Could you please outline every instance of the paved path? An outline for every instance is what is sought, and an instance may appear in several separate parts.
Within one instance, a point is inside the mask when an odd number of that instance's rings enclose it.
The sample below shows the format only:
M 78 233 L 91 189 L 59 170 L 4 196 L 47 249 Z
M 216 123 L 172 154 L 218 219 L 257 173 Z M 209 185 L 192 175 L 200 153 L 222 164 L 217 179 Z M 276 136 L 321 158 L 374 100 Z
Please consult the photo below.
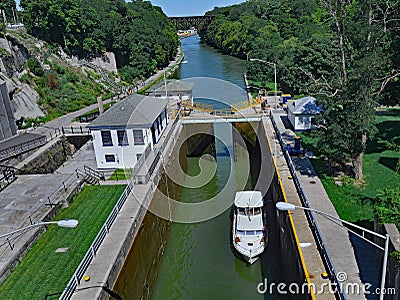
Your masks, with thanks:
M 145 89 L 160 77 L 164 75 L 165 72 L 174 66 L 180 63 L 183 57 L 183 55 L 181 58 L 181 49 L 180 46 L 177 50 L 177 54 L 174 60 L 170 62 L 168 66 L 165 68 L 161 70 L 160 70 L 156 73 L 148 78 L 144 81 L 144 85 L 139 88 L 139 90 Z
M 74 154 L 73 158 L 67 161 L 52 174 L 43 175 L 39 174 L 31 175 L 18 175 L 18 179 L 1 192 L 0 203 L 0 234 L 2 234 L 30 225 L 30 221 L 29 216 L 35 222 L 42 221 L 43 217 L 52 209 L 49 205 L 48 197 L 51 197 L 51 203 L 55 204 L 64 201 L 72 189 L 64 190 L 63 182 L 75 182 L 79 179 L 75 177 L 75 170 L 84 166 L 96 167 L 94 152 L 92 142 L 90 141 Z M 38 228 L 22 235 L 13 241 L 14 249 L 12 250 L 4 240 L 0 240 L 0 278 L 9 264 L 16 258 L 23 249 L 26 242 L 37 232 Z
M 317 226 L 319 229 L 326 247 L 329 256 L 333 264 L 336 274 L 345 272 L 347 280 L 342 282 L 344 287 L 348 284 L 357 284 L 362 289 L 363 285 L 360 278 L 359 270 L 355 256 L 353 247 L 349 239 L 349 233 L 345 228 L 330 221 L 318 214 L 314 214 Z M 311 163 L 307 157 L 291 157 L 296 168 L 298 178 L 311 208 L 325 212 L 328 214 L 339 218 L 337 213 Z M 295 134 L 289 126 L 286 114 L 283 110 L 274 110 L 275 120 L 284 140 L 288 142 L 293 142 Z M 365 299 L 365 295 L 359 294 L 347 293 L 347 299 L 354 299 L 356 300 Z M 294 211 L 292 215 L 296 216 L 305 213 L 301 211 Z
M 292 214 L 295 229 L 300 245 L 308 245 L 301 248 L 302 253 L 307 270 L 310 276 L 310 281 L 316 288 L 315 295 L 317 292 L 316 299 L 335 299 L 334 294 L 330 293 L 327 285 L 330 281 L 322 278 L 321 274 L 326 271 L 325 267 L 320 255 L 317 244 L 315 241 L 304 211 L 300 211 Z M 266 117 L 263 120 L 263 124 L 269 140 L 271 144 L 272 151 L 280 174 L 287 201 L 299 206 L 302 206 L 301 201 L 294 184 L 293 180 L 289 178 L 291 174 L 280 146 L 279 141 L 276 137 L 274 129 L 270 118 Z M 325 287 L 322 292 L 320 287 Z
M 74 123 L 73 119 L 81 115 L 97 108 L 98 104 L 96 103 L 91 105 L 74 112 L 70 113 L 48 122 L 41 126 L 29 131 L 29 132 L 39 134 L 45 135 L 49 138 L 55 136 L 55 132 L 62 127 L 68 127 L 74 124 L 74 126 L 80 126 L 84 127 L 88 124 Z M 103 102 L 103 104 L 107 104 L 113 100 L 109 99 Z M 119 97 L 122 99 L 126 96 L 123 95 Z

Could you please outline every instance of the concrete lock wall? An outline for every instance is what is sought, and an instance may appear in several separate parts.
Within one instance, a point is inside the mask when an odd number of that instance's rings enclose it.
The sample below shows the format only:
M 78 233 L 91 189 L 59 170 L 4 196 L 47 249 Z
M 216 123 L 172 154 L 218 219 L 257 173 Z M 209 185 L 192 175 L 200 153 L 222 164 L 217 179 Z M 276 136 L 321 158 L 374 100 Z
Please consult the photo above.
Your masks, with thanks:
M 285 274 L 285 277 L 289 282 L 301 285 L 306 282 L 306 276 L 302 266 L 299 252 L 291 221 L 287 212 L 281 212 L 275 209 L 278 229 L 279 227 L 279 236 L 281 253 L 285 253 L 281 257 L 283 268 L 282 272 Z M 278 171 L 274 162 L 272 153 L 264 127 L 260 123 L 257 134 L 258 141 L 261 152 L 262 167 L 259 176 L 261 179 L 258 184 L 261 187 L 256 187 L 256 189 L 261 189 L 265 188 L 263 179 L 271 181 L 266 194 L 266 201 L 272 201 L 274 206 L 278 202 L 285 201 L 284 190 L 279 179 Z M 309 299 L 309 295 L 305 295 L 305 299 Z M 271 172 L 273 176 L 271 179 Z
M 375 231 L 383 235 L 389 234 L 390 238 L 389 247 L 389 254 L 386 273 L 386 288 L 395 288 L 396 290 L 394 295 L 385 295 L 385 299 L 392 300 L 400 300 L 400 267 L 399 262 L 389 255 L 391 253 L 400 251 L 400 234 L 395 224 L 380 224 L 378 219 L 379 218 L 375 217 L 374 224 L 374 231 Z M 380 247 L 384 247 L 384 240 L 376 238 L 374 241 L 382 246 Z M 383 251 L 379 251 L 380 259 L 380 263 L 384 262 L 383 261 Z
M 161 218 L 148 211 L 144 218 L 138 233 L 134 240 L 127 240 L 118 262 L 110 274 L 108 282 L 109 286 L 124 299 L 148 299 L 151 295 L 151 291 L 156 280 L 168 238 L 171 222 Z M 283 267 L 282 271 L 288 281 L 301 285 L 307 281 L 302 266 L 298 249 L 292 228 L 292 224 L 286 212 L 277 213 L 272 210 L 272 214 L 276 213 L 279 230 L 280 247 L 281 253 L 286 254 L 281 257 Z M 259 155 L 263 165 L 256 172 L 261 180 L 256 183 L 255 190 L 261 190 L 266 196 L 267 201 L 272 201 L 274 206 L 277 201 L 284 201 L 283 191 L 278 178 L 264 129 L 262 124 L 255 127 L 257 131 L 256 151 L 250 155 Z M 165 168 L 166 172 L 174 176 L 178 175 L 177 169 L 187 170 L 186 156 L 191 145 L 181 144 L 193 130 L 188 127 L 182 131 L 174 147 L 174 152 L 180 155 L 172 155 Z M 169 178 L 167 174 L 161 173 L 158 188 L 153 196 L 151 205 L 169 205 L 159 201 L 161 193 L 173 199 L 178 199 L 181 187 Z M 273 176 L 270 181 L 262 179 Z M 207 126 L 206 131 L 210 131 L 211 126 Z M 304 299 L 308 299 L 310 295 L 304 295 Z M 103 295 L 105 300 L 108 295 Z
M 116 276 L 110 276 L 109 283 L 113 287 L 113 291 L 117 293 L 124 299 L 148 299 L 151 294 L 151 290 L 156 280 L 164 251 L 168 238 L 171 222 L 155 215 L 149 211 L 145 216 L 138 233 L 133 241 L 127 241 L 126 246 L 126 251 L 127 255 L 121 257 L 122 264 L 110 273 Z M 173 148 L 173 153 L 180 153 L 177 155 L 172 155 L 165 167 L 166 172 L 182 182 L 184 180 L 183 175 L 177 172 L 182 168 L 186 173 L 187 168 L 186 157 L 187 150 L 185 141 L 185 134 L 182 130 Z M 150 205 L 168 206 L 167 201 L 160 200 L 162 194 L 172 199 L 179 199 L 179 195 L 181 187 L 169 178 L 169 176 L 164 172 L 160 174 L 160 180 Z M 174 206 L 170 209 L 174 212 Z M 107 299 L 107 295 L 103 295 Z

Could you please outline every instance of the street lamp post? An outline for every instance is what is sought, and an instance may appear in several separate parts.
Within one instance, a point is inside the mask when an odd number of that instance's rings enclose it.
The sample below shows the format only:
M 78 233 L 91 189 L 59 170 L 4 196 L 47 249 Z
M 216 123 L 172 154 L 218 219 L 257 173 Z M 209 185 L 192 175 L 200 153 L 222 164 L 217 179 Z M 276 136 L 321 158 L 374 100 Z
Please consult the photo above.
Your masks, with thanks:
M 60 227 L 72 228 L 76 228 L 78 225 L 78 220 L 70 219 L 65 219 L 67 220 L 54 221 L 46 222 L 42 222 L 34 224 L 21 228 L 17 230 L 12 231 L 2 235 L 0 235 L 0 238 L 4 238 L 20 232 L 24 232 L 38 226 L 53 224 L 57 224 Z
M 277 78 L 276 63 L 269 62 L 264 60 L 260 59 L 251 58 L 250 61 L 257 61 L 270 65 L 274 66 L 274 87 L 275 105 L 275 109 L 277 109 Z
M 389 248 L 389 244 L 390 238 L 388 233 L 384 236 L 375 232 L 360 226 L 331 215 L 321 211 L 310 208 L 295 205 L 290 203 L 282 202 L 276 202 L 276 208 L 281 211 L 291 211 L 296 209 L 300 209 L 308 211 L 314 212 L 339 225 L 345 227 L 348 231 L 352 233 L 381 250 L 384 251 L 384 256 L 382 270 L 380 292 L 381 290 L 380 296 L 380 300 L 384 300 L 384 294 L 383 292 L 385 288 L 386 271 L 387 265 L 388 256 Z M 384 248 L 377 244 L 369 240 L 362 235 L 359 234 L 347 227 L 337 222 L 345 224 L 352 227 L 363 231 L 373 235 L 384 240 L 385 240 L 385 246 Z

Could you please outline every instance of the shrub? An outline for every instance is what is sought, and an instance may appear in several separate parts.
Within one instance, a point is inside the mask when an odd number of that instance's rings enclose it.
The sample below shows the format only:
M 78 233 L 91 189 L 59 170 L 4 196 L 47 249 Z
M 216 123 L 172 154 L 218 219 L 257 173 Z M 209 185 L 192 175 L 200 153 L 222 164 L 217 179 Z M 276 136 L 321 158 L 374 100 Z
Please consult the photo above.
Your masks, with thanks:
M 40 63 L 37 58 L 30 58 L 27 62 L 27 68 L 35 75 L 40 77 L 44 75 L 44 71 L 41 66 Z

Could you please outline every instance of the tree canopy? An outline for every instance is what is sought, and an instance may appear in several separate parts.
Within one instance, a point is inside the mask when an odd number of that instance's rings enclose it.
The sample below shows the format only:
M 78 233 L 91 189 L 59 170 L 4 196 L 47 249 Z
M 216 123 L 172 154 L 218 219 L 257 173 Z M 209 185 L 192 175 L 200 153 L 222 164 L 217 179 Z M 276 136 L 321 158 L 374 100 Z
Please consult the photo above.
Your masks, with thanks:
M 71 54 L 85 57 L 105 51 L 115 52 L 118 67 L 125 71 L 126 80 L 131 81 L 135 78 L 141 78 L 149 75 L 157 68 L 165 67 L 175 55 L 178 44 L 178 39 L 174 27 L 160 9 L 151 5 L 149 1 L 134 1 L 127 3 L 123 0 L 21 0 L 20 4 L 23 9 L 24 23 L 28 32 L 43 40 L 60 46 L 66 51 Z
M 367 141 L 374 135 L 374 112 L 377 105 L 391 105 L 400 103 L 397 90 L 400 86 L 400 40 L 399 36 L 400 20 L 397 0 L 381 1 L 377 0 L 361 1 L 333 0 L 249 0 L 242 4 L 223 8 L 217 8 L 207 13 L 217 16 L 209 26 L 199 30 L 203 40 L 229 54 L 237 56 L 262 59 L 277 64 L 279 86 L 283 91 L 295 94 L 313 94 L 325 108 L 320 120 L 324 122 L 323 130 L 319 131 L 320 149 L 333 160 L 340 163 L 352 161 L 355 178 L 362 178 L 362 157 Z M 248 62 L 248 76 L 262 82 L 273 79 L 273 68 L 254 62 Z

